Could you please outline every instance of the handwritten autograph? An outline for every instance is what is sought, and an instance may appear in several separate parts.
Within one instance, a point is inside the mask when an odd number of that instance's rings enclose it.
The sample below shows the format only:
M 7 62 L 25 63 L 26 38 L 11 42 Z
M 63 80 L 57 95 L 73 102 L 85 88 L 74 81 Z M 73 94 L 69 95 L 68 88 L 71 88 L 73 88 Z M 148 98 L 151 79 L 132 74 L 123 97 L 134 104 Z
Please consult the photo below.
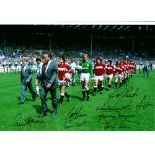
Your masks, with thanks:
M 121 106 L 114 104 L 116 105 L 107 105 L 97 106 L 96 111 L 119 111 L 125 109 L 126 109 L 131 106 L 129 104 L 127 105 L 121 105 Z
M 118 114 L 115 115 L 111 114 L 113 115 L 106 114 L 108 115 L 102 114 L 103 115 L 99 115 L 99 121 L 102 121 L 104 129 L 127 129 L 131 128 L 128 123 L 130 122 L 131 123 L 138 123 L 130 120 L 129 119 L 134 117 L 137 115 L 128 115 L 120 114 L 116 115 Z
M 132 108 L 132 104 L 133 100 L 138 94 L 139 88 L 130 87 L 126 89 L 119 91 L 117 90 L 109 94 L 109 96 L 107 100 L 103 105 L 99 106 L 96 107 L 96 111 L 99 112 L 98 116 L 98 120 L 102 123 L 105 130 L 112 129 L 128 129 L 132 127 L 129 124 L 129 123 L 136 124 L 138 123 L 131 119 L 137 116 L 137 114 L 128 114 L 128 111 Z M 124 113 L 126 114 L 122 114 L 122 112 Z
M 119 92 L 117 91 L 119 90 L 116 90 L 109 95 L 109 98 L 116 98 L 114 97 L 118 98 L 119 97 L 124 98 L 133 97 L 138 95 L 138 92 L 139 88 L 136 88 L 135 92 L 134 90 L 133 92 L 134 88 L 132 87 L 130 87 L 126 89 Z
M 31 126 L 33 124 L 37 124 L 46 123 L 42 120 L 38 120 L 34 118 L 36 117 L 29 116 L 25 118 L 22 117 L 24 116 L 20 113 L 18 113 L 15 118 L 14 121 L 14 126 L 19 126 L 17 127 L 22 126 L 26 126 L 27 125 Z
M 78 119 L 79 118 L 88 116 L 86 114 L 82 113 L 83 107 L 81 106 L 82 107 L 77 108 L 79 107 L 73 107 L 66 117 L 65 120 L 66 121 L 70 123 L 73 121 Z
M 148 95 L 144 95 L 143 97 L 137 105 L 136 104 L 137 109 L 141 109 L 139 108 L 145 109 L 150 106 L 154 106 L 154 105 L 150 103 L 150 96 Z
M 88 115 L 83 112 L 83 108 L 82 106 L 80 107 L 75 107 L 77 106 L 73 107 L 69 113 L 67 115 L 65 119 L 64 128 L 66 129 L 74 127 L 80 127 L 85 125 L 91 122 L 88 122 L 90 121 L 85 120 L 87 116 Z

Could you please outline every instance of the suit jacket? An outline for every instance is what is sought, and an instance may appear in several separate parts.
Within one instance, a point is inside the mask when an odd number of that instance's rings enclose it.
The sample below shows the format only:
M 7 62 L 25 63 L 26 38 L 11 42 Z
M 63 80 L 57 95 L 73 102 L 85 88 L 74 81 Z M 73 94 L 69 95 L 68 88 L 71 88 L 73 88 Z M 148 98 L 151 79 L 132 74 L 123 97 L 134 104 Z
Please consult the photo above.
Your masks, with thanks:
M 143 70 L 144 69 L 145 70 L 149 70 L 150 69 L 150 65 L 147 63 L 145 63 L 144 66 Z
M 32 70 L 30 66 L 28 64 L 25 69 L 25 72 L 24 70 L 24 66 L 21 67 L 21 81 L 26 84 L 27 79 L 30 83 L 32 80 Z
M 56 61 L 52 60 L 51 61 L 51 62 L 48 67 L 46 71 L 46 66 L 47 65 L 43 64 L 42 71 L 42 85 L 46 87 L 49 82 L 52 86 L 56 86 L 57 84 L 57 77 L 58 65 Z

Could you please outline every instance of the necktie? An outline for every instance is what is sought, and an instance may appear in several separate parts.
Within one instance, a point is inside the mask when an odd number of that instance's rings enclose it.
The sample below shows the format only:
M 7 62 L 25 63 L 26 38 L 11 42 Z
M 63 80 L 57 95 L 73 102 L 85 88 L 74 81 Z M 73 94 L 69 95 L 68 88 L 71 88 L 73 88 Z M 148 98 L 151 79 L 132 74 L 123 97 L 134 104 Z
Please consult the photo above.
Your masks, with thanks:
M 45 64 L 45 69 L 47 69 L 47 64 Z
M 47 65 L 49 64 L 45 64 L 45 72 L 47 72 Z

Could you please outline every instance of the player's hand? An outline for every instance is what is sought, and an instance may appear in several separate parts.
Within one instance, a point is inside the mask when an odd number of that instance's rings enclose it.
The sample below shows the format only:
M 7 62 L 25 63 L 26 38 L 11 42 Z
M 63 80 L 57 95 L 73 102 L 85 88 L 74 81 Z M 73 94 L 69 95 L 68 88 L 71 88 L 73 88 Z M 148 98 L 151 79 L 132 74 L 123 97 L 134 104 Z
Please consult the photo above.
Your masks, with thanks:
M 46 88 L 48 88 L 48 90 L 51 86 L 50 82 L 49 84 L 47 84 Z

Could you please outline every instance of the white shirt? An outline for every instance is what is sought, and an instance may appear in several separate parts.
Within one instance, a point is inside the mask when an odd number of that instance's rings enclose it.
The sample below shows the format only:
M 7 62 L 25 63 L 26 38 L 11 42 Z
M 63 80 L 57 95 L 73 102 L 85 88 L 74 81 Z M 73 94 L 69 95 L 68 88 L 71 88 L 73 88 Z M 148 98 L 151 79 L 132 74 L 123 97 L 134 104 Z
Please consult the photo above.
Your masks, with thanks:
M 76 63 L 74 62 L 70 64 L 71 68 L 74 69 L 76 68 Z
M 27 66 L 26 64 L 23 69 L 25 73 L 25 70 Z
M 47 65 L 46 68 L 45 72 L 47 72 L 47 70 L 49 66 L 49 65 L 51 62 L 51 60 L 50 60 Z
M 73 70 L 75 74 L 75 71 L 76 67 L 77 67 L 75 62 L 74 62 L 70 64 L 70 66 Z

